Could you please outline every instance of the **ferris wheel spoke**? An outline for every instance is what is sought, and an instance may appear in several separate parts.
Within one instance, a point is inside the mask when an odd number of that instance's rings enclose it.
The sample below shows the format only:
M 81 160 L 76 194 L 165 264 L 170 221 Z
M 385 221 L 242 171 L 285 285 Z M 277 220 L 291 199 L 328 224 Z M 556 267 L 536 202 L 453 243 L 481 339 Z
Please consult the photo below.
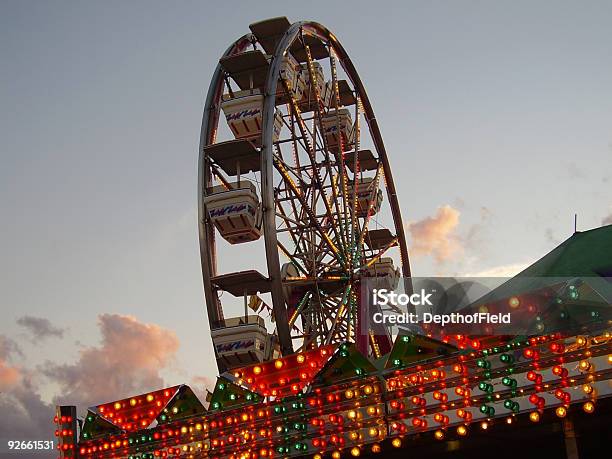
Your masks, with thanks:
M 325 341 L 326 346 L 331 343 L 336 332 L 339 323 L 343 321 L 348 311 L 347 305 L 348 299 L 352 285 L 348 284 L 345 288 L 343 295 L 334 318 L 332 326 L 328 335 Z
M 298 257 L 297 257 L 293 254 L 291 254 L 289 250 L 279 241 L 278 244 L 279 248 L 282 252 L 290 261 L 295 267 L 297 270 L 302 272 L 302 274 L 307 276 L 308 274 L 307 270 L 303 267 Z
M 397 238 L 394 238 L 393 241 L 383 248 L 370 259 L 363 267 L 367 267 L 371 266 L 379 260 L 391 247 L 395 246 L 396 242 L 397 242 Z
M 297 184 L 294 184 L 295 188 L 301 192 L 302 189 L 310 190 L 311 186 L 310 182 L 306 181 L 302 175 L 297 173 L 295 168 L 291 167 L 288 163 L 285 162 L 280 154 L 276 154 L 274 158 L 275 163 L 278 163 L 288 175 L 293 177 L 291 181 L 297 180 L 299 183 L 299 188 Z M 301 173 L 302 168 L 297 170 Z M 288 189 L 285 191 L 289 191 L 292 189 Z
M 346 169 L 344 159 L 344 139 L 341 133 L 340 124 L 339 108 L 340 106 L 340 93 L 338 81 L 336 64 L 335 60 L 334 53 L 330 51 L 329 56 L 333 90 L 332 95 L 336 119 L 336 127 L 338 138 L 338 147 L 335 152 L 336 160 L 338 167 L 338 174 L 340 177 L 340 186 L 342 195 L 343 221 L 347 220 L 349 215 L 347 186 Z M 345 232 L 345 236 L 348 241 L 349 238 L 348 223 L 344 223 Z
M 304 48 L 306 52 L 308 74 L 311 91 L 315 97 L 315 114 L 316 120 L 319 126 L 323 127 L 323 115 L 324 107 L 317 83 L 317 76 L 314 67 L 310 46 L 304 44 Z M 347 247 L 346 233 L 344 219 L 346 211 L 343 216 L 341 211 L 336 187 L 331 186 L 332 196 L 328 198 L 324 197 L 327 202 L 327 206 L 331 206 L 329 199 L 333 202 L 337 216 L 342 216 L 337 220 L 340 227 L 338 232 L 340 235 L 342 246 Z M 317 130 L 323 147 L 323 151 L 325 158 L 324 165 L 328 176 L 332 181 L 334 175 L 331 169 L 331 163 L 329 151 L 325 135 L 321 134 L 320 130 Z M 304 42 L 302 35 L 302 42 Z M 346 254 L 346 250 L 343 252 Z
M 294 311 L 289 319 L 289 327 L 293 327 L 297 319 L 302 313 L 309 303 L 312 295 L 309 291 L 300 299 Z M 303 331 L 307 329 L 306 324 L 302 323 L 302 327 Z M 304 318 L 301 319 L 304 320 Z
M 315 152 L 315 147 L 308 142 L 307 137 L 308 129 L 301 116 L 301 112 L 294 97 L 292 95 L 286 81 L 282 79 L 282 83 L 285 89 L 285 93 L 289 96 L 289 102 L 292 107 L 291 112 L 294 120 L 295 120 L 307 147 L 306 150 L 310 160 L 312 168 L 312 174 L 315 181 L 315 184 L 318 190 L 323 196 L 326 210 L 328 218 L 332 219 L 332 210 L 326 198 L 325 190 L 316 161 Z M 334 233 L 338 230 L 334 227 Z M 344 264 L 343 260 L 340 261 Z
M 306 212 L 311 222 L 319 232 L 325 242 L 331 249 L 337 257 L 340 263 L 344 265 L 344 261 L 342 259 L 338 249 L 329 236 L 323 229 L 315 214 L 297 188 L 295 184 L 288 175 L 286 170 L 276 159 L 274 162 L 277 169 L 281 174 Z
M 351 259 L 351 269 L 354 269 L 354 261 L 356 245 L 355 244 L 356 235 L 358 228 L 357 209 L 358 197 L 357 195 L 359 179 L 358 177 L 359 173 L 359 163 L 358 159 L 359 143 L 359 97 L 356 97 L 355 110 L 354 139 L 354 158 L 355 170 L 353 176 L 353 183 L 351 213 L 351 244 L 350 253 L 352 254 Z M 365 222 L 363 227 L 367 226 L 367 222 Z

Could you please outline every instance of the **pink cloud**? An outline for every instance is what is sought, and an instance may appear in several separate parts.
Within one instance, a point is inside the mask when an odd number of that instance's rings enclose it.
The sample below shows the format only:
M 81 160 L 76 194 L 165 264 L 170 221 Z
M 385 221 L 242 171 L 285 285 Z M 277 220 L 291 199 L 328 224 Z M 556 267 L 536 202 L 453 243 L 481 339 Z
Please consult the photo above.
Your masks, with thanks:
M 74 404 L 88 406 L 118 399 L 139 393 L 161 388 L 165 385 L 159 371 L 170 365 L 179 347 L 179 341 L 174 332 L 154 324 L 143 323 L 131 316 L 115 314 L 104 314 L 99 316 L 98 321 L 102 337 L 101 345 L 83 348 L 79 360 L 72 364 L 60 365 L 49 363 L 42 369 L 45 375 L 59 384 L 62 394 L 53 401 L 60 404 Z
M 10 339 L 0 334 L 0 392 L 5 392 L 12 388 L 17 384 L 21 377 L 21 373 L 20 369 L 9 362 L 15 354 L 22 354 L 16 343 Z
M 98 346 L 84 347 L 77 362 L 62 365 L 50 362 L 36 369 L 29 368 L 23 363 L 25 357 L 16 342 L 0 334 L 0 413 L 0 433 L 7 438 L 21 438 L 44 439 L 52 438 L 54 427 L 52 423 L 55 404 L 77 404 L 79 415 L 89 406 L 164 387 L 165 385 L 159 372 L 171 365 L 179 346 L 179 341 L 174 332 L 154 324 L 141 323 L 135 317 L 113 314 L 99 315 L 98 322 L 102 338 Z M 42 400 L 40 394 L 41 382 L 46 379 L 59 385 L 61 395 L 54 398 L 52 404 Z M 40 457 L 56 457 L 53 452 L 48 456 L 41 452 Z M 199 384 L 207 383 L 206 379 L 196 379 Z
M 4 438 L 23 438 L 24 435 L 28 435 L 32 438 L 52 438 L 53 428 L 51 423 L 53 410 L 51 406 L 43 402 L 37 392 L 33 380 L 32 372 L 14 363 L 15 357 L 23 358 L 23 355 L 16 342 L 0 334 L 0 413 L 0 432 Z
M 0 361 L 0 391 L 5 391 L 14 386 L 19 380 L 21 375 L 18 369 L 10 366 L 5 363 L 7 362 Z
M 445 205 L 438 208 L 434 216 L 429 216 L 419 221 L 409 224 L 408 227 L 412 240 L 412 244 L 410 248 L 411 253 L 417 256 L 430 255 L 439 263 L 447 261 L 454 255 L 462 250 L 462 246 L 455 232 L 459 222 L 460 212 L 449 205 Z

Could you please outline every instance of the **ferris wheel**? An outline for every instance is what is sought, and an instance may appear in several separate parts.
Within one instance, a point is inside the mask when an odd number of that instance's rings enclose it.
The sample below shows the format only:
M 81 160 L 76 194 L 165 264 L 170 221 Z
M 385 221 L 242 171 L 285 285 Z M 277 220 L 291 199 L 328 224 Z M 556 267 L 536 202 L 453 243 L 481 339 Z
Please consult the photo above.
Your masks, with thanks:
M 217 361 L 220 372 L 283 355 L 336 343 L 353 342 L 363 354 L 377 356 L 388 352 L 392 341 L 385 330 L 376 330 L 365 322 L 359 286 L 367 276 L 395 289 L 402 276 L 410 277 L 407 246 L 391 168 L 374 113 L 363 84 L 349 56 L 333 33 L 316 22 L 290 22 L 282 16 L 250 25 L 251 32 L 236 40 L 221 57 L 210 84 L 203 114 L 199 153 L 198 199 L 200 252 L 207 312 Z M 218 263 L 223 251 L 261 243 L 267 272 L 256 270 L 253 258 L 237 256 L 242 268 L 233 272 L 219 272 Z M 224 301 L 229 297 L 243 298 L 245 315 L 226 317 Z M 268 311 L 272 321 L 266 325 L 263 312 Z M 224 128 L 228 139 L 220 138 Z

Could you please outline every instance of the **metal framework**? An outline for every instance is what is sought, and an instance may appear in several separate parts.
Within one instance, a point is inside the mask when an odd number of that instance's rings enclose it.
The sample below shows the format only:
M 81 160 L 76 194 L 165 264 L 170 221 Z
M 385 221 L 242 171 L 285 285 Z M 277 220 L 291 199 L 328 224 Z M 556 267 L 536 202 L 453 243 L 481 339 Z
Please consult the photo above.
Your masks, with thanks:
M 216 282 L 218 249 L 215 231 L 206 211 L 205 199 L 214 183 L 227 184 L 230 180 L 206 148 L 216 143 L 223 94 L 233 91 L 232 77 L 239 79 L 222 65 L 223 61 L 251 50 L 268 51 L 271 55 L 264 84 L 259 86 L 265 96 L 260 147 L 260 167 L 253 173 L 261 186 L 262 231 L 264 235 L 268 285 L 278 340 L 282 355 L 331 343 L 356 342 L 362 352 L 373 354 L 380 345 L 390 348 L 390 339 L 359 334 L 359 284 L 365 269 L 393 251 L 398 252 L 403 277 L 410 277 L 409 260 L 400 210 L 390 165 L 376 118 L 363 84 L 348 54 L 333 33 L 316 22 L 288 23 L 284 17 L 267 21 L 285 30 L 282 34 L 271 37 L 259 32 L 244 35 L 227 49 L 215 71 L 207 95 L 200 136 L 198 195 L 200 249 L 203 280 L 209 323 L 215 324 L 224 319 L 219 293 L 221 289 Z M 375 216 L 376 198 L 372 199 L 366 212 L 358 211 L 357 188 L 360 179 L 366 175 L 373 179 L 374 187 L 386 189 L 385 211 L 392 219 L 391 231 L 386 231 L 381 244 L 371 243 L 371 229 L 385 229 Z M 295 96 L 283 70 L 283 61 L 290 53 L 307 66 L 309 77 L 305 91 L 310 96 L 306 104 Z M 325 104 L 317 80 L 315 62 L 326 67 L 331 75 L 331 99 Z M 340 133 L 339 107 L 351 109 L 354 137 L 349 143 Z M 332 148 L 322 130 L 322 119 L 336 113 L 338 144 Z M 280 253 L 294 266 L 295 275 L 282 275 Z M 282 115 L 282 132 L 277 138 L 274 132 L 277 113 Z M 366 143 L 371 146 L 372 151 L 359 149 Z M 258 86 L 250 74 L 250 87 Z M 295 292 L 289 299 L 286 291 Z M 346 80 L 341 79 L 340 72 L 346 75 Z

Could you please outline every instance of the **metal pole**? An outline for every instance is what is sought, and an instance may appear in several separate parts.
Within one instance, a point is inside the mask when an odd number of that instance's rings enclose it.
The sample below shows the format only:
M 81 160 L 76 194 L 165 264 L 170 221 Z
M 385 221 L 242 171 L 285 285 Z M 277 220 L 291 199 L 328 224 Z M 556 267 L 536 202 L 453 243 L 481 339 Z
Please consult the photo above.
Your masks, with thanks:
M 244 310 L 245 324 L 248 324 L 248 308 L 247 295 L 247 291 L 245 288 L 244 293 Z
M 579 453 L 576 438 L 576 433 L 574 429 L 573 421 L 569 418 L 565 418 L 562 422 L 566 453 L 566 459 L 579 459 Z

